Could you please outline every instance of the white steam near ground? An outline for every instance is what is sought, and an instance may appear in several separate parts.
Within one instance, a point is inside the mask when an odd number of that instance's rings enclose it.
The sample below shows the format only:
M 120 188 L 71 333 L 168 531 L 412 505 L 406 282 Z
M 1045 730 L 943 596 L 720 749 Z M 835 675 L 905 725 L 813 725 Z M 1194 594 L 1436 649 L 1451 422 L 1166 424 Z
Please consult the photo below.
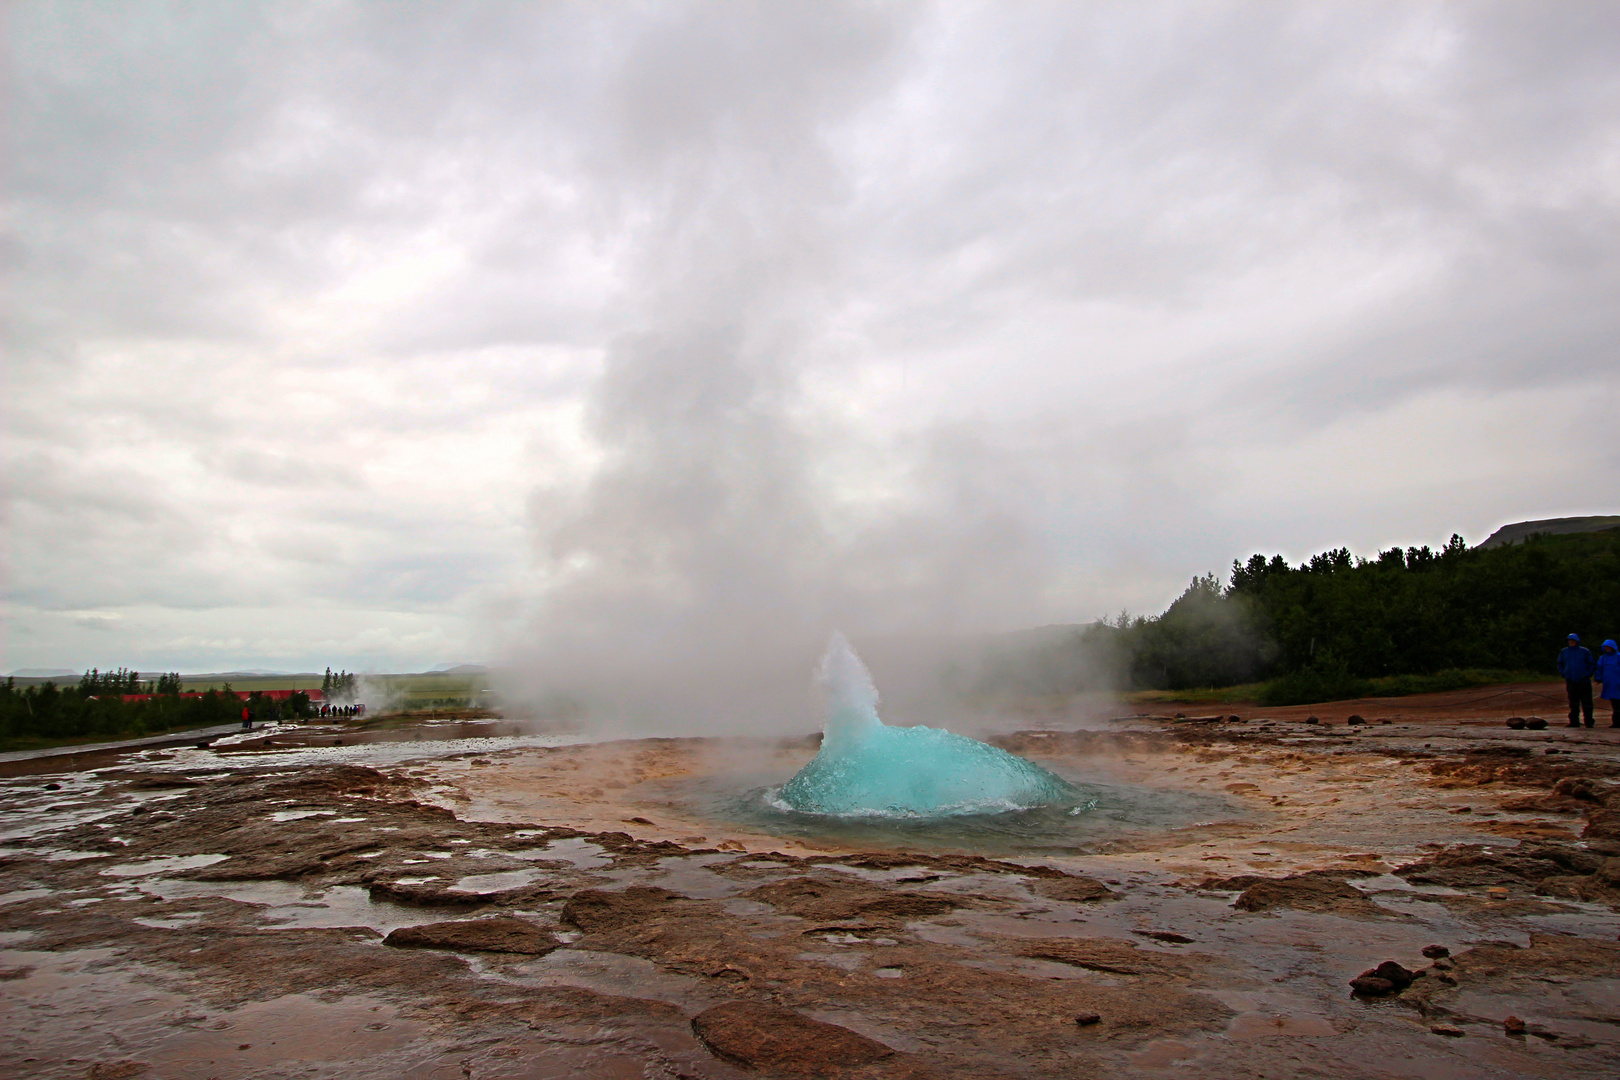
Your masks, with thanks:
M 857 642 L 899 719 L 928 720 L 940 671 L 968 683 L 981 635 L 1163 609 L 1193 577 L 1249 554 L 1480 540 L 1503 521 L 1614 511 L 1601 479 L 1620 468 L 1612 418 L 1620 404 L 1620 22 L 1611 3 L 569 4 L 288 3 L 182 6 L 136 3 L 8 7 L 9 159 L 0 236 L 11 292 L 4 426 L 5 667 L 403 671 L 490 660 L 531 707 L 585 696 L 602 722 L 640 729 L 802 727 L 817 713 L 809 677 L 832 628 Z

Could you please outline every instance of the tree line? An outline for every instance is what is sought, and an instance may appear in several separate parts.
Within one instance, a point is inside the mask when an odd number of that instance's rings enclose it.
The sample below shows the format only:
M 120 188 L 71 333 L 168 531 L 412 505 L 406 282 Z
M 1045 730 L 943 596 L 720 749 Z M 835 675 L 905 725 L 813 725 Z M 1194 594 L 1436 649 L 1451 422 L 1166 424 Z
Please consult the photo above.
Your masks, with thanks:
M 1372 688 L 1371 680 L 1408 677 L 1413 688 L 1444 688 L 1447 674 L 1552 671 L 1552 660 L 1570 631 L 1599 641 L 1620 631 L 1620 529 L 1595 533 L 1533 537 L 1524 542 L 1490 549 L 1471 548 L 1456 534 L 1442 547 L 1391 548 L 1371 558 L 1358 558 L 1343 547 L 1318 554 L 1296 566 L 1277 554 L 1235 561 L 1225 585 L 1212 573 L 1196 578 L 1160 616 L 1104 619 L 1030 655 L 1003 658 L 988 668 L 987 683 L 1057 693 L 1104 686 L 1180 690 L 1262 682 L 1261 699 L 1264 704 L 1288 704 L 1360 696 Z
M 123 693 L 147 693 L 145 687 L 129 690 L 128 672 L 123 668 L 107 674 L 92 669 L 76 686 L 58 687 L 52 682 L 19 688 L 11 677 L 0 685 L 0 745 L 24 745 L 30 742 L 66 740 L 91 737 L 120 738 L 238 722 L 245 707 L 254 722 L 266 723 L 316 716 L 308 695 L 300 692 L 278 702 L 255 690 L 244 702 L 227 685 L 193 697 L 182 697 L 179 674 L 170 673 L 150 684 L 155 695 L 145 700 L 124 701 Z

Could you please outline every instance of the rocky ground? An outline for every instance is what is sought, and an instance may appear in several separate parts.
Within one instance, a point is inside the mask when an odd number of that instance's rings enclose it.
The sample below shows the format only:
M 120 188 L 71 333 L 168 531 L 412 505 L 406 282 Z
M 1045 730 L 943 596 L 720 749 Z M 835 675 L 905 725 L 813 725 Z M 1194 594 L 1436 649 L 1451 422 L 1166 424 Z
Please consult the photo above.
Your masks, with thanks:
M 1007 734 L 996 741 L 1071 776 L 1219 796 L 1225 814 L 1039 857 L 868 849 L 706 819 L 670 785 L 740 767 L 784 775 L 814 751 L 807 742 L 664 740 L 550 747 L 462 744 L 417 758 L 333 761 L 296 748 L 334 740 L 330 731 L 281 733 L 216 749 L 144 750 L 73 772 L 38 765 L 0 786 L 0 1066 L 7 1075 L 53 1077 L 1094 1077 L 1492 1077 L 1620 1075 L 1620 731 L 1510 730 L 1501 716 L 1387 714 L 1347 725 L 1345 708 L 1318 716 L 1169 717 Z

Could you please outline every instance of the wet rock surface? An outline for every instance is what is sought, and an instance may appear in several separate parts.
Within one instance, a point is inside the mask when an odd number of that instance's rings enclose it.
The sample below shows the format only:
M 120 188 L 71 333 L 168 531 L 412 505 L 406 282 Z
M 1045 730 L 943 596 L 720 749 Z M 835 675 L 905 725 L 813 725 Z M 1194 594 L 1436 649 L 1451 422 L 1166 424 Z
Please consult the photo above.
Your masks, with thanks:
M 840 1026 L 814 1020 L 793 1011 L 758 1002 L 732 1002 L 706 1009 L 691 1020 L 694 1032 L 717 1056 L 748 1068 L 779 1076 L 808 1078 L 846 1076 L 852 1069 L 894 1057 L 894 1051 L 882 1043 Z
M 541 956 L 559 947 L 560 943 L 552 933 L 527 920 L 498 916 L 492 918 L 439 922 L 395 929 L 386 936 L 383 943 L 390 946 L 428 948 L 462 951 L 482 951 Z
M 1004 738 L 1045 763 L 1084 761 L 1226 792 L 1250 813 L 1066 855 L 828 848 L 665 821 L 659 802 L 624 794 L 609 814 L 491 811 L 479 792 L 523 760 L 486 752 L 431 767 L 303 763 L 181 749 L 157 765 L 129 759 L 96 773 L 17 778 L 5 787 L 0 886 L 0 1062 L 9 1075 L 409 1077 L 625 1076 L 1072 1077 L 1117 1075 L 1380 1076 L 1375 1061 L 1404 1061 L 1400 1075 L 1613 1075 L 1620 1071 L 1620 929 L 1610 835 L 1615 769 L 1605 743 L 1562 742 L 1560 754 L 1523 753 L 1464 730 L 1450 745 L 1400 724 L 1284 726 L 1260 714 L 1242 722 L 1164 723 L 1164 731 L 1045 732 Z M 582 762 L 580 786 L 669 772 L 683 750 L 677 739 L 536 754 L 560 777 Z

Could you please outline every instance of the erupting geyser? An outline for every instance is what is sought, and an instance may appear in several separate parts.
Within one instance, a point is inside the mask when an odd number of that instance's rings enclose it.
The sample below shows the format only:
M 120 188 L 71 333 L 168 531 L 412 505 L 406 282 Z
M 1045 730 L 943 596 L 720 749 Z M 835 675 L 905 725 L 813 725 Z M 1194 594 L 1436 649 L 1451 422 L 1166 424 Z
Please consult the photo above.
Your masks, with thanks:
M 885 726 L 877 712 L 878 695 L 868 671 L 843 637 L 834 633 L 819 674 L 828 696 L 828 716 L 819 754 L 784 785 L 779 798 L 791 808 L 802 812 L 849 816 L 932 816 L 995 813 L 1075 800 L 1079 793 L 1063 779 L 1021 758 L 969 737 L 922 726 L 906 728 Z

